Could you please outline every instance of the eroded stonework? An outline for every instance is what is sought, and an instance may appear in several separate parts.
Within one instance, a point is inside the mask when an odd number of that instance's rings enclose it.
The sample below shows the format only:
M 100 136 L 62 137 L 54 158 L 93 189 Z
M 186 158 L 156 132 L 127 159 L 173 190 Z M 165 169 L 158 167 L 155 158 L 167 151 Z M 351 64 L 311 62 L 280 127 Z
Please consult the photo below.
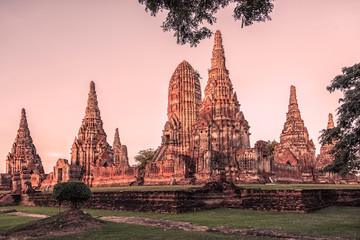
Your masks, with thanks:
M 38 187 L 44 178 L 44 171 L 40 156 L 36 153 L 36 148 L 31 137 L 30 132 L 27 121 L 25 109 L 23 108 L 21 112 L 21 118 L 17 135 L 14 142 L 10 152 L 7 156 L 6 161 L 6 173 L 9 175 L 14 176 L 15 173 L 21 173 L 23 169 L 27 169 L 27 174 L 29 174 L 31 178 L 30 181 L 33 187 Z
M 198 75 L 193 68 L 188 62 L 184 61 L 177 66 L 170 80 L 168 98 L 168 108 L 167 112 L 168 120 L 164 127 L 162 138 L 162 143 L 153 159 L 152 163 L 148 164 L 146 169 L 145 184 L 169 184 L 170 179 L 174 179 L 174 181 L 180 182 L 193 173 L 194 167 L 189 160 L 188 153 L 190 144 L 193 125 L 198 116 L 200 101 L 201 103 L 201 92 L 200 83 Z
M 178 184 L 203 183 L 224 179 L 235 182 L 261 182 L 265 180 L 260 178 L 258 172 L 270 171 L 271 157 L 267 145 L 259 141 L 254 149 L 250 148 L 249 131 L 249 125 L 240 109 L 240 105 L 230 79 L 228 71 L 225 66 L 225 58 L 220 31 L 216 31 L 208 81 L 205 91 L 205 97 L 201 102 L 201 93 L 198 75 L 185 60 L 178 66 L 170 80 L 168 102 L 168 119 L 163 130 L 162 143 L 152 161 L 147 167 L 145 173 L 144 183 L 149 185 L 156 184 Z
M 80 180 L 92 187 L 101 186 L 128 185 L 136 181 L 138 176 L 138 172 L 136 167 L 130 167 L 128 160 L 127 147 L 121 144 L 118 129 L 115 130 L 115 134 L 113 146 L 112 148 L 107 141 L 107 136 L 103 128 L 103 123 L 101 119 L 94 82 L 90 82 L 90 90 L 88 96 L 87 106 L 85 112 L 85 116 L 82 121 L 78 134 L 73 143 L 71 150 L 71 158 L 70 165 L 66 159 L 58 159 L 53 173 L 48 176 L 42 187 L 45 188 L 50 187 L 59 182 L 71 180 Z
M 308 131 L 304 124 L 304 122 L 301 117 L 296 96 L 296 90 L 295 86 L 291 86 L 290 91 L 290 96 L 288 110 L 284 127 L 280 136 L 280 143 L 275 146 L 274 153 L 274 171 L 278 180 L 281 179 L 284 181 L 314 181 L 313 170 L 315 167 L 315 147 L 313 141 L 309 139 Z
M 220 31 L 216 31 L 215 36 L 211 62 L 211 67 L 207 84 L 205 91 L 205 96 L 199 108 L 199 117 L 194 125 L 190 154 L 196 165 L 196 179 L 203 181 L 207 181 L 212 180 L 214 173 L 225 169 L 225 167 L 239 169 L 239 162 L 236 161 L 236 155 L 239 150 L 243 149 L 250 148 L 249 131 L 249 125 L 240 109 L 240 105 L 230 79 L 228 70 L 226 69 L 224 51 L 222 43 L 222 39 Z
M 330 164 L 334 161 L 335 158 L 334 157 L 330 152 L 333 148 L 336 142 L 335 140 L 331 143 L 326 143 L 322 145 L 320 149 L 320 153 L 317 157 L 316 162 L 316 167 L 317 169 L 321 169 Z M 329 112 L 327 129 L 333 129 L 334 127 L 333 117 L 331 113 L 330 114 Z

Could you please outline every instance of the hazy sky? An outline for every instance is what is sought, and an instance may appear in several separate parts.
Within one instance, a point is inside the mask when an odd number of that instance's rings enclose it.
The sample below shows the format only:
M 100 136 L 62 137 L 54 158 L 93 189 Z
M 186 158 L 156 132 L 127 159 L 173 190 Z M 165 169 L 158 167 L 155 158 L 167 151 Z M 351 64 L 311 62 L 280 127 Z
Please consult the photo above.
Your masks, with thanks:
M 207 71 L 210 67 L 213 39 L 206 39 L 196 48 L 177 45 L 172 33 L 164 33 L 160 26 L 166 15 L 161 14 L 154 18 L 135 0 L 57 0 L 0 0 L 0 172 L 5 172 L 5 160 L 17 133 L 22 107 L 26 109 L 30 131 L 38 153 L 48 174 L 59 158 L 70 159 L 70 149 L 84 116 L 90 80 L 95 81 L 101 115 L 109 142 L 112 146 L 115 128 L 119 128 L 121 142 L 128 147 L 130 163 L 134 163 L 133 158 L 139 150 L 158 147 L 161 142 L 162 130 L 166 120 L 168 84 L 172 74 L 180 61 L 187 60 L 201 75 L 201 88 L 205 87 L 207 80 Z M 301 115 L 318 152 L 320 147 L 318 143 L 319 131 L 327 126 L 328 113 L 335 113 L 341 93 L 328 93 L 326 87 L 335 76 L 341 73 L 341 68 L 360 62 L 360 0 L 276 0 L 271 21 L 241 28 L 241 23 L 233 20 L 231 7 L 219 12 L 217 23 L 210 29 L 222 31 L 227 67 L 243 112 L 251 127 L 251 146 L 258 140 L 279 140 L 287 111 L 290 85 L 296 86 Z

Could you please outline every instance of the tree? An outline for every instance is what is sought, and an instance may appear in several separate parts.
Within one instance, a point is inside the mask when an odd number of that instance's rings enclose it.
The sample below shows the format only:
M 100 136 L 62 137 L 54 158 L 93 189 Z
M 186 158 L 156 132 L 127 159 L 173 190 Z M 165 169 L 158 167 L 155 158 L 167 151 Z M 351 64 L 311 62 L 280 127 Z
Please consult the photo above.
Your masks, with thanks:
M 79 203 L 85 202 L 86 201 L 91 198 L 92 194 L 90 189 L 85 183 L 81 182 L 76 182 L 68 181 L 70 182 L 65 182 L 59 183 L 54 186 L 53 192 L 53 196 L 57 201 L 59 204 L 59 211 L 60 209 L 61 202 L 68 201 L 71 203 L 71 209 L 75 209 L 79 208 Z
M 276 146 L 278 143 L 274 140 L 270 141 L 269 139 L 268 141 L 268 145 L 271 153 L 272 155 L 274 151 Z
M 157 150 L 151 149 L 153 148 L 149 148 L 145 150 L 140 150 L 136 156 L 134 157 L 136 162 L 138 162 L 138 166 L 139 172 L 142 176 L 145 172 L 145 170 L 147 163 L 148 163 L 152 160 L 155 155 Z
M 212 31 L 202 25 L 204 22 L 211 25 L 216 22 L 216 18 L 214 16 L 218 10 L 227 6 L 231 3 L 235 3 L 234 14 L 233 16 L 235 20 L 241 20 L 242 24 L 241 27 L 250 25 L 254 22 L 258 22 L 267 20 L 271 20 L 269 15 L 272 11 L 273 7 L 273 0 L 139 0 L 139 3 L 144 4 L 146 12 L 150 11 L 151 15 L 154 16 L 160 11 L 166 10 L 168 13 L 166 19 L 161 26 L 164 31 L 175 31 L 174 36 L 177 37 L 177 43 L 180 44 L 190 43 L 191 46 L 195 46 L 203 39 L 212 35 Z
M 320 140 L 322 144 L 336 142 L 331 153 L 334 154 L 335 160 L 323 170 L 342 174 L 343 175 L 359 167 L 360 163 L 360 62 L 350 67 L 344 67 L 342 70 L 342 74 L 335 77 L 327 88 L 328 92 L 333 92 L 336 90 L 340 90 L 345 95 L 339 99 L 340 106 L 337 110 L 337 126 L 331 129 L 321 131 Z

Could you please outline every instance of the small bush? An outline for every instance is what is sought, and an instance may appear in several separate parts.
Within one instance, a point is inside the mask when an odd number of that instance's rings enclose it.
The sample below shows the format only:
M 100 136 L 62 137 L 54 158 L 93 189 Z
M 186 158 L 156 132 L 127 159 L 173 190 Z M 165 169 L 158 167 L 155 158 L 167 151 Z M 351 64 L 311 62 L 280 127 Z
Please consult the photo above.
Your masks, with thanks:
M 85 202 L 86 201 L 91 198 L 92 194 L 90 189 L 87 185 L 82 182 L 72 182 L 71 181 L 67 182 L 59 183 L 54 186 L 53 193 L 53 197 L 56 199 L 60 206 L 62 202 L 67 201 L 71 202 L 71 208 L 79 208 L 79 203 Z

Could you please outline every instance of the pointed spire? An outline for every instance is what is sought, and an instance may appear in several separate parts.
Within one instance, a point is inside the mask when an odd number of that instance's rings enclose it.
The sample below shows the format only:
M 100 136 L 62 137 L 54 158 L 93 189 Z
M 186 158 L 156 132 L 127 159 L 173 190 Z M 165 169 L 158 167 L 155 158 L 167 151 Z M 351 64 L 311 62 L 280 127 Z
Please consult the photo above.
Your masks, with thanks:
M 298 105 L 297 104 L 296 90 L 295 86 L 291 85 L 290 90 L 290 95 L 289 104 L 294 104 Z
M 328 121 L 327 129 L 331 129 L 334 128 L 333 115 L 330 113 L 329 112 Z
M 26 116 L 26 112 L 24 108 L 22 108 L 21 113 L 21 118 L 19 126 L 19 128 L 28 129 L 28 125 Z
M 115 131 L 113 146 L 114 149 L 116 147 L 120 148 L 121 146 L 121 144 L 119 134 L 118 128 L 116 128 Z
M 88 96 L 88 100 L 86 109 L 85 114 L 85 118 L 96 118 L 100 119 L 100 111 L 98 107 L 97 94 L 96 96 L 95 84 L 92 80 L 90 83 L 90 90 Z
M 298 106 L 296 91 L 296 90 L 295 86 L 291 85 L 290 90 L 290 94 L 288 110 L 287 117 L 296 118 L 294 119 L 301 118 L 300 113 Z
M 211 65 L 211 69 L 222 68 L 226 69 L 225 68 L 225 62 L 224 49 L 222 43 L 222 38 L 221 33 L 218 29 L 215 34 L 213 51 L 212 54 Z
M 17 143 L 23 141 L 19 139 L 29 139 L 32 145 L 32 141 L 31 137 L 30 132 L 27 121 L 26 112 L 24 108 L 22 108 L 21 113 L 21 120 L 20 118 L 19 128 L 17 133 L 16 140 L 15 140 Z

